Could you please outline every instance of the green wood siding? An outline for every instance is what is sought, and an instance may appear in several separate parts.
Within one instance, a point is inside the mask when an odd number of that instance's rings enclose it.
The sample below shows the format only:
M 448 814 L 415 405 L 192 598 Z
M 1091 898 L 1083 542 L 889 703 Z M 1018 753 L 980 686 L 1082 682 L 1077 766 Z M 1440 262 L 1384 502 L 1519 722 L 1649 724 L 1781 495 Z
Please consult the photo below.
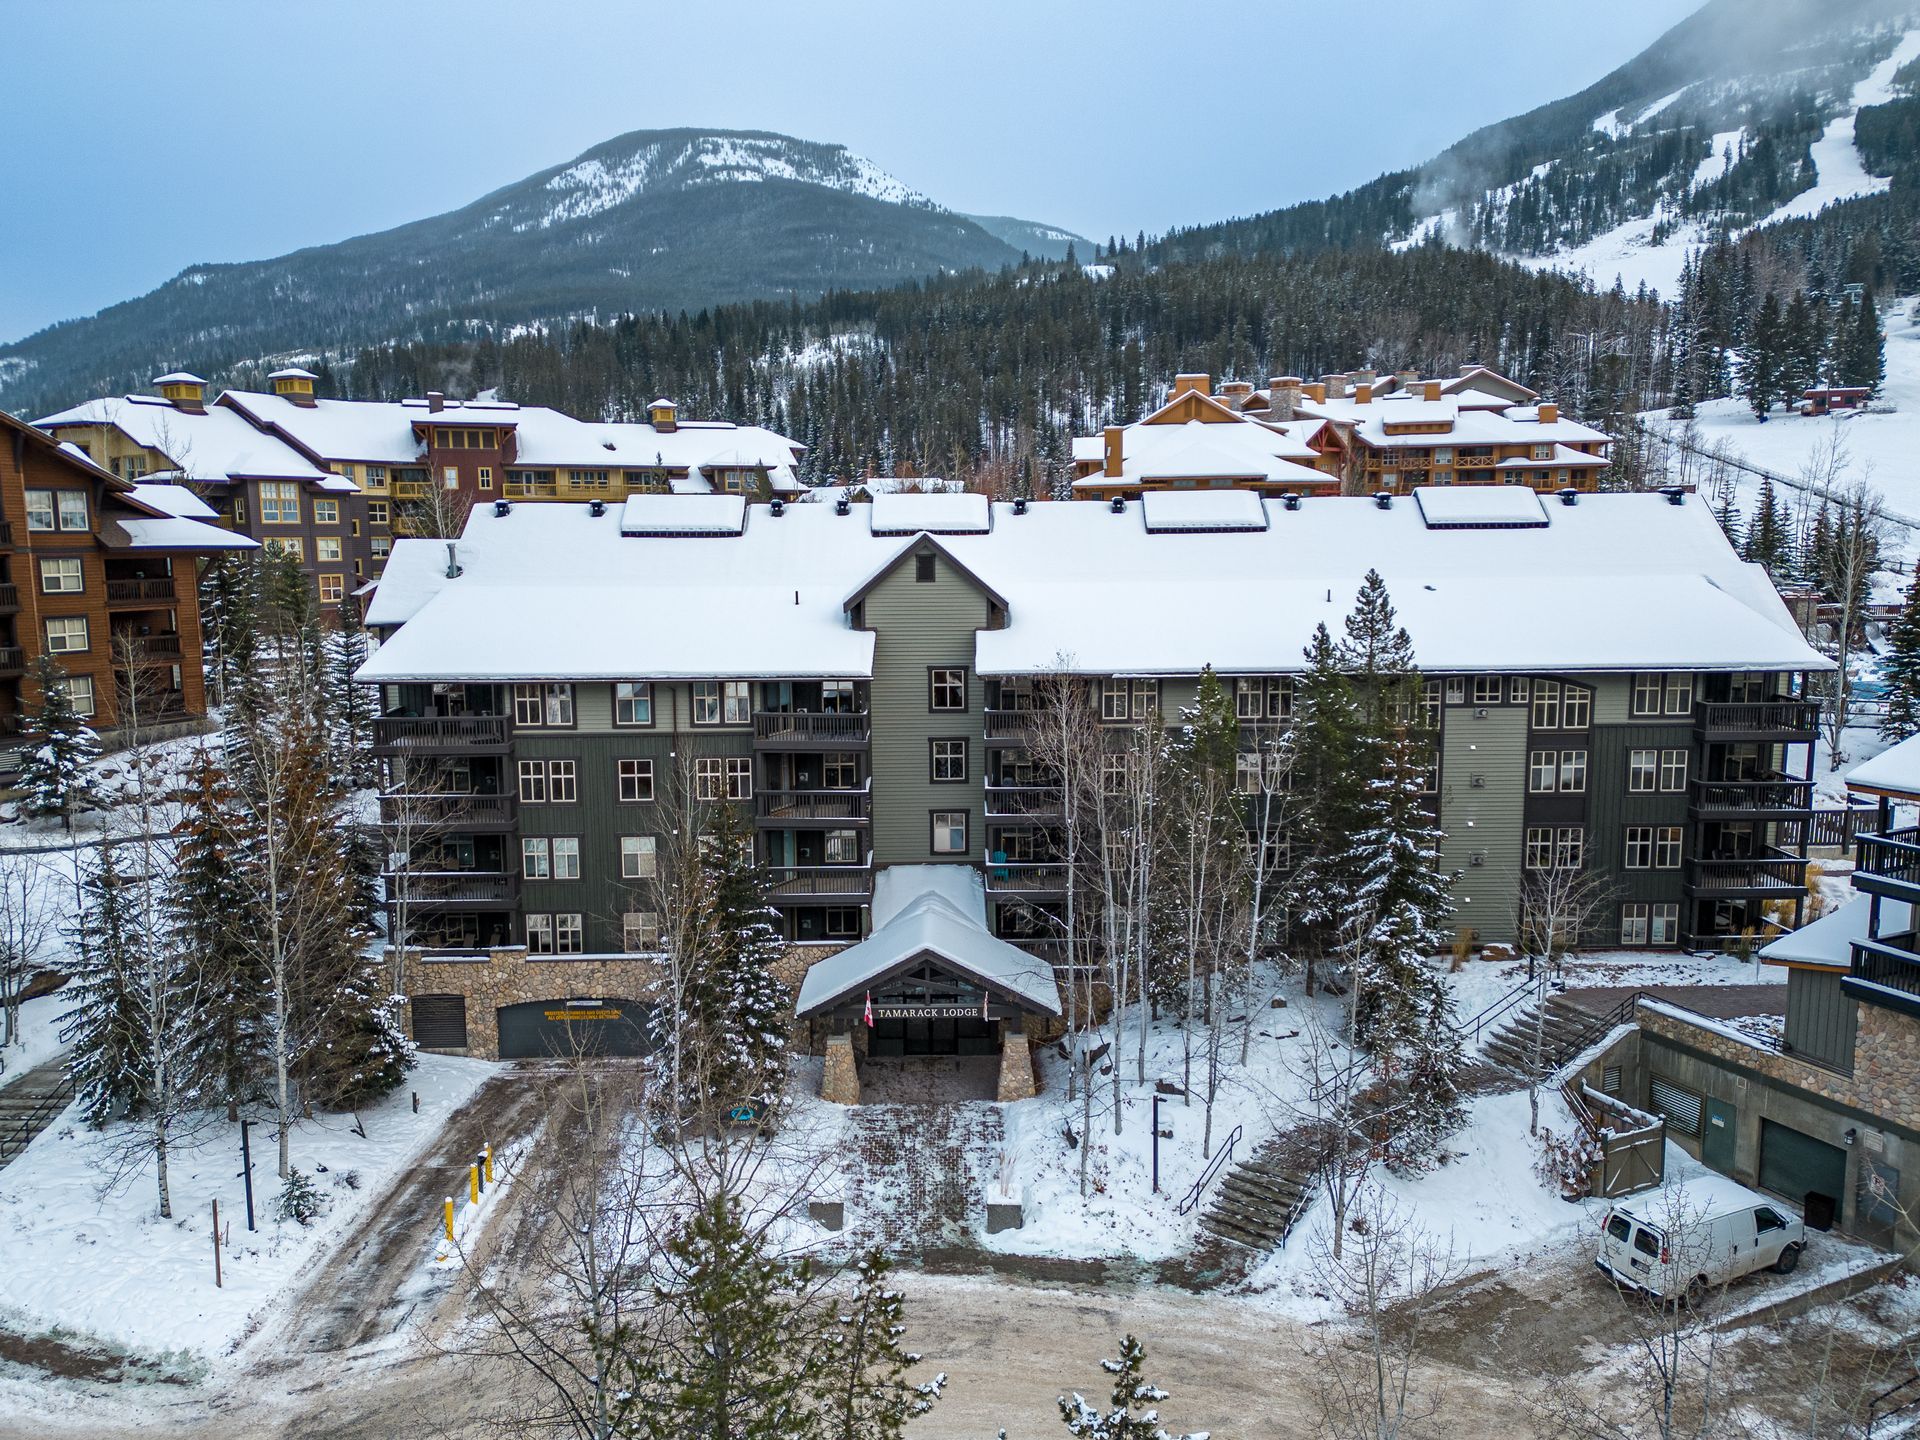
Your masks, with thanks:
M 1688 822 L 1688 793 L 1629 793 L 1629 754 L 1636 749 L 1683 749 L 1689 753 L 1689 781 L 1700 764 L 1690 725 L 1641 721 L 1623 724 L 1595 724 L 1590 755 L 1588 860 L 1590 869 L 1603 876 L 1613 892 L 1608 921 L 1592 936 L 1592 944 L 1618 944 L 1622 905 L 1681 903 L 1684 929 L 1684 858 L 1693 852 L 1694 829 Z M 1644 826 L 1683 828 L 1683 868 L 1678 870 L 1624 869 L 1626 827 Z
M 1482 719 L 1475 706 L 1446 706 L 1441 733 L 1441 824 L 1446 836 L 1441 847 L 1442 869 L 1460 872 L 1454 887 L 1454 925 L 1474 929 L 1483 943 L 1506 943 L 1515 936 L 1515 903 L 1523 859 L 1527 731 L 1527 709 L 1523 706 L 1488 706 Z
M 983 739 L 984 686 L 975 668 L 975 633 L 989 624 L 989 602 L 973 583 L 936 552 L 933 582 L 919 582 L 911 555 L 907 556 L 864 597 L 864 621 L 877 635 L 869 706 L 872 718 L 873 842 L 875 864 L 978 860 L 982 855 L 985 751 Z M 929 711 L 928 670 L 937 666 L 963 666 L 967 672 L 967 710 L 963 713 Z M 968 780 L 963 784 L 930 782 L 930 740 L 965 736 L 969 741 Z M 935 810 L 967 810 L 969 851 L 964 855 L 934 856 L 931 850 L 930 813 Z
M 1857 1026 L 1857 1002 L 1841 991 L 1840 974 L 1792 968 L 1788 974 L 1785 1039 L 1791 1050 L 1849 1074 L 1853 1070 L 1855 1037 Z

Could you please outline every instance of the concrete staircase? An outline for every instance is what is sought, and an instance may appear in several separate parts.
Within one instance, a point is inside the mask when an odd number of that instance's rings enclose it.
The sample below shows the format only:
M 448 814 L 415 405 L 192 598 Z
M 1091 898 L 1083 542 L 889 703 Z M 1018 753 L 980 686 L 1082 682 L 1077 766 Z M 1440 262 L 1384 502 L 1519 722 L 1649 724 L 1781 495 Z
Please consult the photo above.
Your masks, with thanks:
M 60 1116 L 71 1097 L 71 1085 L 66 1074 L 66 1058 L 63 1054 L 21 1075 L 0 1090 L 0 1168 L 8 1165 Z
M 1236 1245 L 1258 1250 L 1272 1249 L 1284 1244 L 1291 1229 L 1313 1200 L 1311 1174 L 1295 1169 L 1276 1155 L 1263 1151 L 1230 1168 L 1218 1183 L 1218 1187 L 1199 1224 L 1209 1234 Z
M 1558 995 L 1549 996 L 1543 1004 L 1518 1007 L 1482 1044 L 1482 1055 L 1490 1062 L 1524 1077 L 1532 1067 L 1536 1015 L 1540 1016 L 1540 1074 L 1542 1078 L 1559 1069 L 1595 1037 L 1593 1033 L 1600 1017 Z

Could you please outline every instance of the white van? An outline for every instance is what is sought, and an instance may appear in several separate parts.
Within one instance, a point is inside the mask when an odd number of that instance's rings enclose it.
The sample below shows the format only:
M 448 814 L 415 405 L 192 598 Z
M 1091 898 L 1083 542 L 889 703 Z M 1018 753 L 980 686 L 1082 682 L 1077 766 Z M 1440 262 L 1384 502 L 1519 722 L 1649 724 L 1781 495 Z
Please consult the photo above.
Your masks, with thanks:
M 1603 1224 L 1596 1266 L 1618 1284 L 1662 1298 L 1681 1297 L 1690 1307 L 1700 1304 L 1711 1290 L 1766 1267 L 1785 1274 L 1795 1268 L 1806 1243 L 1803 1223 L 1784 1205 L 1717 1175 L 1704 1175 L 1624 1198 L 1614 1204 Z

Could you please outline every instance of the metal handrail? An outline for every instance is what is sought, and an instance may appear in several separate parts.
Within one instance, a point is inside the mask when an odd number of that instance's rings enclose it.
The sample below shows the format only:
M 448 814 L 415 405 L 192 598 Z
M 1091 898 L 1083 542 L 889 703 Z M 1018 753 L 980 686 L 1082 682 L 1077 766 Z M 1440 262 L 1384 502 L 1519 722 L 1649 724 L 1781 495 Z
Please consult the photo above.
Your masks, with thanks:
M 1243 1133 L 1243 1126 L 1236 1125 L 1223 1146 L 1217 1151 L 1207 1167 L 1177 1206 L 1177 1215 L 1184 1216 L 1196 1208 L 1205 1190 L 1231 1156 Z
M 0 1166 L 8 1163 L 26 1148 L 50 1119 L 65 1109 L 74 1097 L 75 1087 L 72 1073 L 63 1071 L 59 1084 L 44 1095 L 36 1106 L 14 1122 L 6 1132 L 0 1134 Z
M 1518 1004 L 1526 996 L 1531 993 L 1543 995 L 1549 978 L 1543 969 L 1539 974 L 1526 980 L 1489 1005 L 1469 1020 L 1457 1024 L 1455 1028 L 1463 1037 L 1477 1042 L 1484 1028 Z
M 1920 1385 L 1920 1371 L 1916 1374 L 1892 1385 L 1873 1396 L 1869 1404 L 1865 1436 L 1870 1440 L 1874 1433 L 1875 1424 L 1880 1420 L 1888 1419 L 1920 1406 L 1920 1394 L 1910 1394 L 1892 1406 L 1883 1410 L 1882 1406 L 1895 1397 Z

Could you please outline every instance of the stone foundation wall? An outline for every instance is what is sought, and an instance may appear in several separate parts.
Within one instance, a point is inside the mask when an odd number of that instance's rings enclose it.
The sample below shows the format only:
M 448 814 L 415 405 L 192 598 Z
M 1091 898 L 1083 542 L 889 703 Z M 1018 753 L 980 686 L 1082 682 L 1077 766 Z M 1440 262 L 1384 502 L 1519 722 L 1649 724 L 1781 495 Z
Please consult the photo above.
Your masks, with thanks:
M 1843 1075 L 1795 1057 L 1765 1049 L 1650 1006 L 1640 1005 L 1635 1016 L 1645 1033 L 1665 1037 L 1839 1104 L 1890 1116 L 1920 1118 L 1920 1021 L 1880 1006 L 1862 1003 L 1858 1008 L 1859 1026 L 1856 1038 L 1854 1074 Z
M 529 1001 L 606 995 L 639 1000 L 652 992 L 660 971 L 649 957 L 580 959 L 528 955 L 524 947 L 492 950 L 483 956 L 446 958 L 410 954 L 405 968 L 406 993 L 410 996 L 458 994 L 466 997 L 468 1047 L 459 1053 L 486 1059 L 498 1059 L 497 1009 Z M 406 1018 L 411 1039 L 411 1009 Z

